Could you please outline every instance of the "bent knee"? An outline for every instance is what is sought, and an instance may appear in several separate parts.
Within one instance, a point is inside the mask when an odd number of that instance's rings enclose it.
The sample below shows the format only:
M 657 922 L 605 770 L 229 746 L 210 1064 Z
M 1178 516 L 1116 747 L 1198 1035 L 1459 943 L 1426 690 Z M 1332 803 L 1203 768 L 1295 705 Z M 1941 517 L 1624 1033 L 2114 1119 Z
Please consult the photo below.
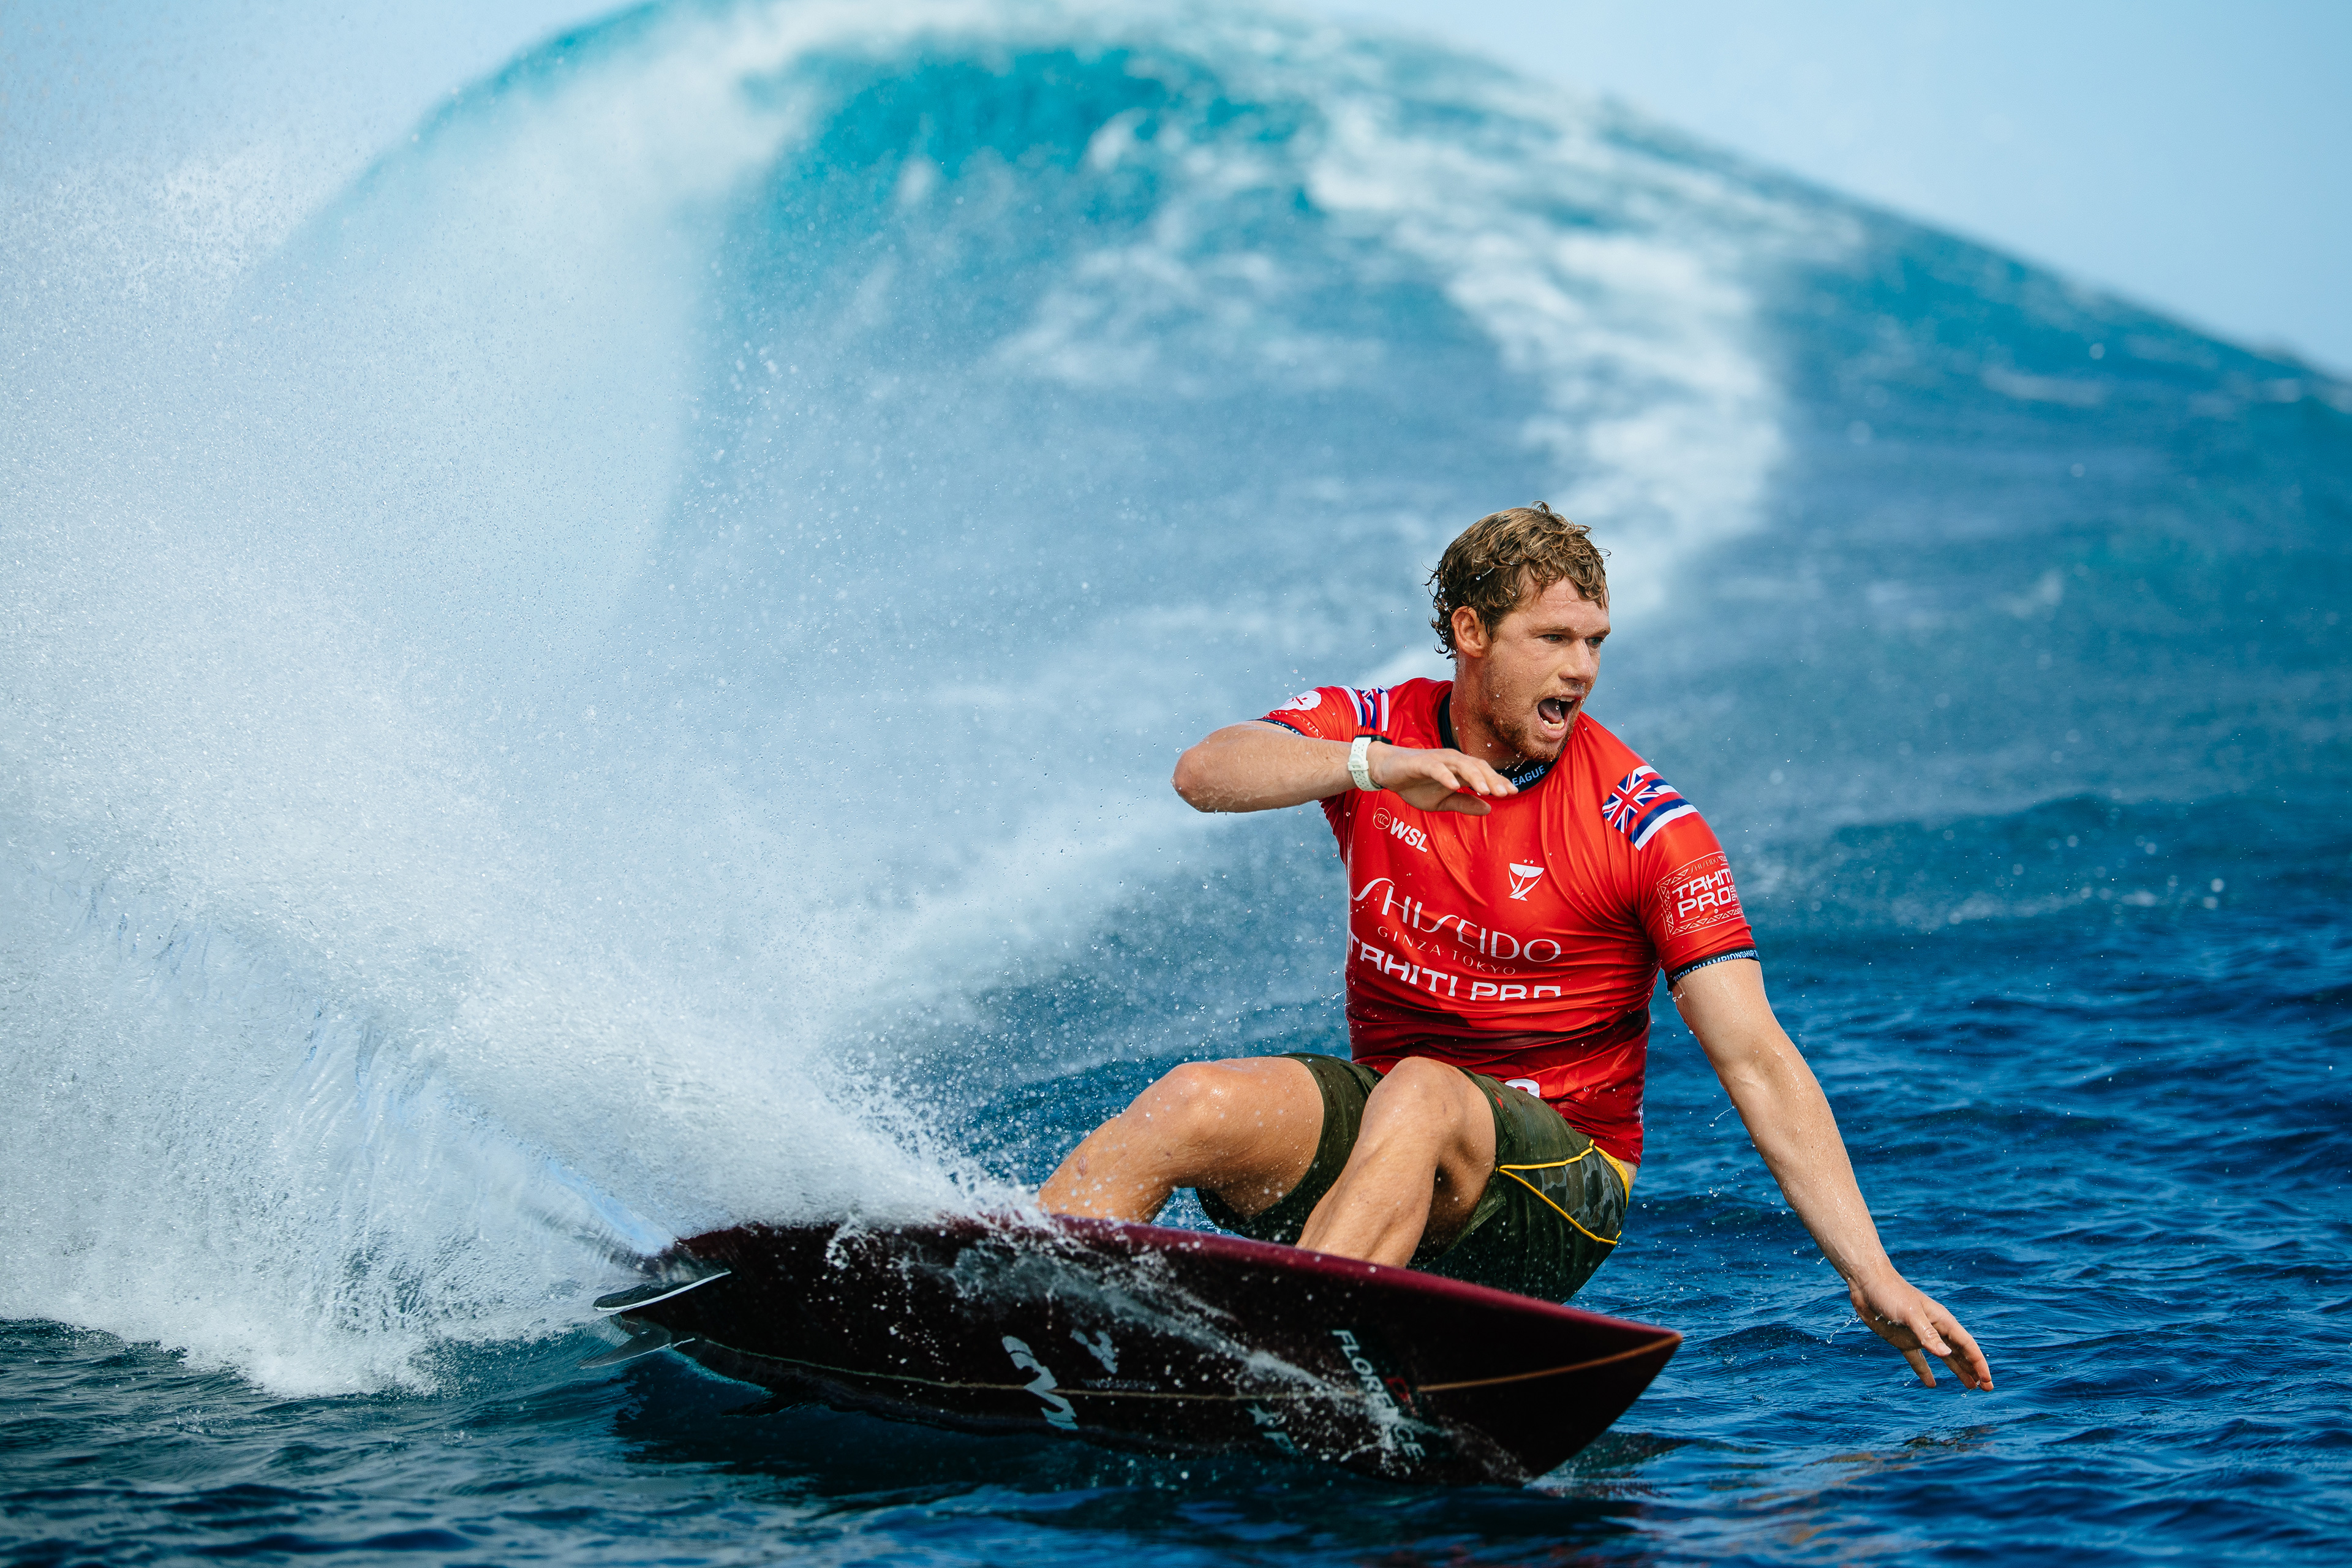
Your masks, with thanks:
M 1462 1070 L 1449 1064 L 1425 1058 L 1407 1058 L 1391 1067 L 1373 1090 L 1374 1099 L 1453 1101 L 1476 1096 L 1475 1086 Z
M 1184 1063 L 1163 1075 L 1132 1102 L 1127 1114 L 1139 1114 L 1171 1130 L 1205 1135 L 1232 1118 L 1250 1096 L 1253 1076 L 1240 1065 L 1223 1062 Z
M 1433 1132 L 1450 1123 L 1487 1113 L 1484 1099 L 1467 1075 L 1452 1065 L 1423 1058 L 1409 1058 L 1391 1067 L 1373 1090 L 1366 1105 L 1366 1120 L 1408 1117 L 1415 1126 Z

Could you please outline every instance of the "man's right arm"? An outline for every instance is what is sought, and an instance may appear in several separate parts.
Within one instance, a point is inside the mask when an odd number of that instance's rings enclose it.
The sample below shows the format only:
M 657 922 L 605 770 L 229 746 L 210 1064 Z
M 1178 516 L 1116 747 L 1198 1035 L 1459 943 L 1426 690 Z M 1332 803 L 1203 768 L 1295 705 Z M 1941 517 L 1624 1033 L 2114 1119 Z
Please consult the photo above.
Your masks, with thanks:
M 1205 812 L 1248 812 L 1281 808 L 1330 797 L 1351 788 L 1347 742 L 1311 738 L 1266 721 L 1252 721 L 1222 728 L 1186 751 L 1178 761 L 1172 781 L 1176 792 L 1195 809 Z M 1367 765 L 1376 786 L 1394 791 L 1414 806 L 1484 815 L 1491 809 L 1484 797 L 1513 795 L 1517 789 L 1490 765 L 1458 751 L 1399 747 L 1377 741 L 1370 748 Z

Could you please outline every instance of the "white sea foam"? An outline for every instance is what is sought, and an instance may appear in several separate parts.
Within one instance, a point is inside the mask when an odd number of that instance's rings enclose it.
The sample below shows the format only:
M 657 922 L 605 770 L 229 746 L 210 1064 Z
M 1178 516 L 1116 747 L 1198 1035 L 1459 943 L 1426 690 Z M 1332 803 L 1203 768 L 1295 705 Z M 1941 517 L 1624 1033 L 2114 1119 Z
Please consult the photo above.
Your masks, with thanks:
M 1326 30 L 1223 12 L 976 5 L 778 5 L 640 17 L 450 109 L 286 242 L 301 172 L 253 165 L 182 171 L 166 223 L 135 233 L 95 207 L 19 206 L 11 236 L 33 241 L 65 280 L 7 329 L 1 916 L 12 1089 L 0 1110 L 0 1220 L 17 1239 L 0 1313 L 63 1318 L 182 1345 L 290 1390 L 379 1386 L 445 1340 L 538 1333 L 572 1321 L 614 1260 L 720 1220 L 978 1201 L 992 1190 L 923 1134 L 922 1096 L 877 1106 L 861 1054 L 899 1016 L 1040 973 L 1197 828 L 1169 797 L 1173 748 L 1366 658 L 1366 608 L 1412 629 L 1414 584 L 1506 471 L 1571 509 L 1609 514 L 1624 606 L 1635 615 L 1676 557 L 1748 526 L 1781 445 L 1743 271 L 1762 247 L 1828 243 L 1799 214 L 1616 135 L 1598 108 Z M 1084 137 L 1049 158 L 892 145 L 865 205 L 788 229 L 778 213 L 867 126 L 841 119 L 914 64 L 949 62 L 1003 114 L 1059 88 L 1023 79 L 1024 50 L 1078 59 L 1109 96 L 1163 69 L 1153 112 L 1064 117 Z M 1486 398 L 1458 437 L 1422 436 L 1441 472 L 1398 474 L 1381 399 Z M 1040 226 L 1050 197 L 1148 190 L 1134 222 Z M 753 306 L 715 279 L 755 252 L 773 271 Z M 1234 131 L 1217 105 L 1259 105 L 1260 129 Z M 98 210 L 111 257 L 76 251 Z

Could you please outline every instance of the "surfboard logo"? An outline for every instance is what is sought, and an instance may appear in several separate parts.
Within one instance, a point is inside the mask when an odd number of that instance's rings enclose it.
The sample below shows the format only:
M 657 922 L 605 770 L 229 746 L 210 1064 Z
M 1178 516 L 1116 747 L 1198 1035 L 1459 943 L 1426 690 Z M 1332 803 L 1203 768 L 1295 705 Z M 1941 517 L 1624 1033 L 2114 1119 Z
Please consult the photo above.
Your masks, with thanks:
M 1330 1329 L 1341 1355 L 1374 1409 L 1382 1411 L 1398 1425 L 1388 1434 L 1388 1438 L 1400 1452 L 1419 1462 L 1427 1457 L 1414 1429 L 1418 1425 L 1412 1386 L 1393 1367 L 1379 1364 L 1386 1360 L 1366 1338 L 1346 1328 Z
M 1025 1386 L 1042 1403 L 1044 1418 L 1048 1425 L 1066 1430 L 1076 1430 L 1077 1425 L 1074 1408 L 1068 1399 L 1056 1392 L 1057 1383 L 1053 1374 L 1035 1355 L 1026 1342 L 1009 1334 L 1002 1339 L 1016 1370 L 1033 1372 L 1036 1374 Z
M 1508 895 L 1511 900 L 1524 901 L 1542 877 L 1544 867 L 1512 862 L 1508 867 L 1512 885 Z

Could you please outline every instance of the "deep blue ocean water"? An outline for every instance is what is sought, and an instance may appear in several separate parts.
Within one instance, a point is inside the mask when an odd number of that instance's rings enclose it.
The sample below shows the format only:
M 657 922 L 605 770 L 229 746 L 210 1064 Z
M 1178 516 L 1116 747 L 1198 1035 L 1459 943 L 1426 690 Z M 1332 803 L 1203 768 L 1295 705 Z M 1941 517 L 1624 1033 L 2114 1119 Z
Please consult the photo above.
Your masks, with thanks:
M 1230 8 L 656 6 L 552 43 L 467 92 L 324 210 L 277 228 L 184 169 L 161 187 L 11 192 L 0 582 L 0 1545 L 10 1561 L 1265 1563 L 2336 1562 L 2352 1516 L 2352 1098 L 2339 1083 L 2351 994 L 2351 388 L 1480 63 Z M 1701 805 L 1730 847 L 1780 1011 L 1827 1087 L 1895 1259 L 1978 1333 L 1999 1389 L 1924 1388 L 1858 1324 L 1662 997 L 1630 1238 L 1577 1301 L 1683 1331 L 1679 1357 L 1601 1443 L 1526 1489 L 1418 1490 L 1259 1458 L 1160 1459 L 787 1409 L 663 1355 L 594 1373 L 588 1301 L 667 1239 L 723 1222 L 1002 1203 L 1160 1070 L 1206 1055 L 1339 1048 L 1339 874 L 1318 816 L 1197 820 L 1164 787 L 1177 749 L 1306 685 L 1430 672 L 1419 578 L 1463 523 L 1540 495 L 1595 525 L 1612 554 L 1618 626 L 1592 709 Z

